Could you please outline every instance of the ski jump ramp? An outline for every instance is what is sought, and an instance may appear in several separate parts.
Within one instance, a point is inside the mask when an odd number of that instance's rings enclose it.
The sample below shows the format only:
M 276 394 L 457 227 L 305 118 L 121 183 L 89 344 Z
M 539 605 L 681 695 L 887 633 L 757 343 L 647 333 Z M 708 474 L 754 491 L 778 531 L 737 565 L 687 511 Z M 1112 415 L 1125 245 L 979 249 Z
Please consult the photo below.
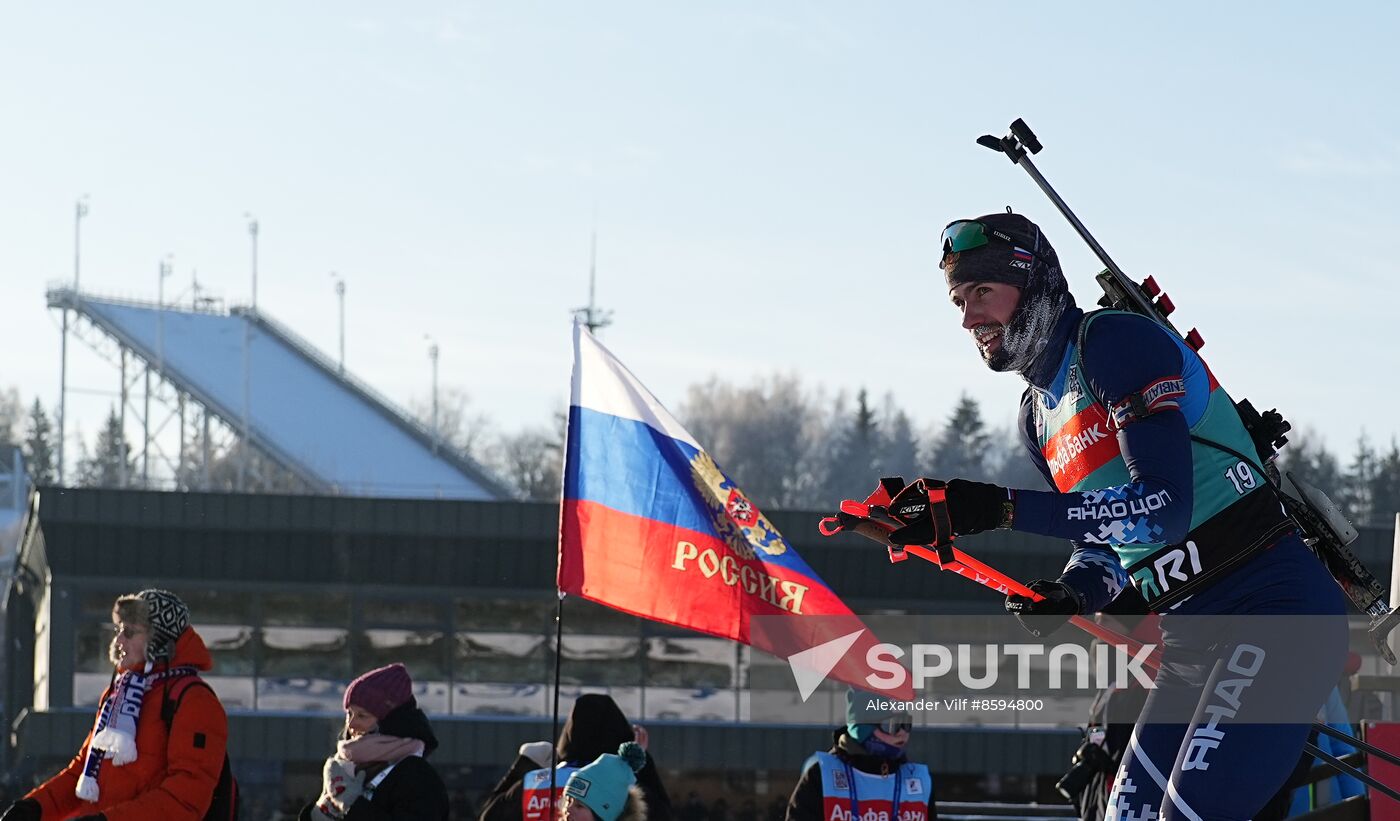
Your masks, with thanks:
M 345 373 L 319 351 L 268 316 L 247 308 L 207 312 L 126 300 L 96 297 L 64 287 L 48 291 L 48 306 L 73 310 L 141 359 L 153 371 L 223 420 L 230 428 L 321 493 L 358 496 L 487 500 L 507 499 L 512 495 L 477 462 L 439 443 L 431 430 L 364 384 Z

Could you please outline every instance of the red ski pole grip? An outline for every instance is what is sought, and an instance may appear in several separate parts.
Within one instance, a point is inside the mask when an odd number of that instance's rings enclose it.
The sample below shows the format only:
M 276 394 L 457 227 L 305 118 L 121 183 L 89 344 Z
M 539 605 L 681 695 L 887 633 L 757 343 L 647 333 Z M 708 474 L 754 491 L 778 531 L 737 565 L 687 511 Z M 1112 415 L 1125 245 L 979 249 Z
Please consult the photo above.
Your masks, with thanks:
M 841 512 L 865 518 L 870 518 L 870 509 L 869 505 L 851 500 L 843 500 L 839 507 Z

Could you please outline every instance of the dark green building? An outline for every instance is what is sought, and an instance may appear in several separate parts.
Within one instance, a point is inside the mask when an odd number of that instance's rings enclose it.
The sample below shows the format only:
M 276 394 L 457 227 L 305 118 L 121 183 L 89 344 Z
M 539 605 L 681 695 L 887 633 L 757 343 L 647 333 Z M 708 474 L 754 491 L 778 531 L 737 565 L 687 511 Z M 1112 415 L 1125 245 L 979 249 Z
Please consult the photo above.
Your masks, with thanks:
M 0 762 L 13 783 L 49 775 L 74 755 L 92 722 L 94 705 L 109 676 L 110 609 L 115 596 L 148 587 L 164 587 L 182 595 L 217 662 L 210 680 L 230 713 L 230 752 L 253 818 L 265 818 L 283 797 L 310 800 L 319 789 L 320 762 L 332 751 L 344 685 L 359 672 L 398 660 L 407 664 L 442 745 L 433 759 L 460 800 L 468 803 L 500 777 L 521 743 L 551 737 L 557 512 L 555 505 L 512 502 L 432 501 L 44 488 L 34 498 L 7 596 L 3 712 L 10 728 Z M 565 616 L 561 696 L 567 704 L 579 691 L 609 692 L 632 719 L 650 728 L 652 749 L 677 804 L 693 790 L 709 801 L 723 795 L 733 809 L 751 799 L 760 815 L 788 793 L 806 756 L 830 743 L 829 730 L 737 722 L 749 666 L 749 648 L 620 614 L 587 602 L 568 601 Z M 777 511 L 769 518 L 822 577 L 859 613 L 1000 612 L 1000 600 L 987 590 L 916 561 L 892 566 L 881 551 L 853 537 L 821 538 L 814 513 Z M 932 766 L 943 798 L 1049 798 L 1079 738 L 1074 731 L 970 729 L 916 733 L 911 753 Z M 1065 558 L 1064 546 L 1014 533 L 966 544 L 988 562 L 1019 578 L 1056 575 Z M 1382 579 L 1389 573 L 1390 531 L 1365 531 L 1358 551 Z

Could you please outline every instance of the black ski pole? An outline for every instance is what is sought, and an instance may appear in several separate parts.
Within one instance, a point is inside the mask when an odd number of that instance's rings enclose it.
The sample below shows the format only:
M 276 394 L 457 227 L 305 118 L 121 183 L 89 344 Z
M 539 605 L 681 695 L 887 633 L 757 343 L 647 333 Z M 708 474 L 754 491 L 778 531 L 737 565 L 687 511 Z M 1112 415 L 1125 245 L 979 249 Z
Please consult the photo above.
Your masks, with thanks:
M 1395 801 L 1400 801 L 1400 793 L 1361 770 L 1336 758 L 1309 741 L 1305 743 L 1304 749 L 1328 765 L 1343 773 L 1359 780 L 1384 793 Z
M 1318 762 L 1305 772 L 1290 779 L 1281 790 L 1292 790 L 1301 787 L 1305 787 L 1335 776 L 1338 771 L 1328 762 Z M 1364 754 L 1355 752 L 1338 757 L 1338 761 L 1355 766 L 1361 766 L 1364 761 Z
M 1316 731 L 1321 732 L 1376 757 L 1380 758 L 1390 763 L 1400 767 L 1400 756 L 1377 747 L 1336 728 L 1321 722 L 1316 722 L 1312 725 Z

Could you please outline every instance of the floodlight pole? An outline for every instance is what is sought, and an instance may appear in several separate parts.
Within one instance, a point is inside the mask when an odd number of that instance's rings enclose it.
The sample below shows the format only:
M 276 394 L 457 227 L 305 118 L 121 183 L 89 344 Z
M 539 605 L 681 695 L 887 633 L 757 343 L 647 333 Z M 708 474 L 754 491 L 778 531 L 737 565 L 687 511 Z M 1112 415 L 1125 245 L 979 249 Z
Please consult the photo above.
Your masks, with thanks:
M 238 476 L 238 489 L 243 492 L 247 492 L 247 478 L 251 446 L 250 425 L 251 403 L 251 359 L 252 325 L 257 313 L 258 246 L 259 222 L 251 214 L 245 213 L 251 244 L 251 304 L 249 314 L 244 317 L 243 374 L 243 401 L 241 425 L 242 443 L 239 461 Z
M 437 455 L 440 443 L 439 418 L 438 371 L 438 366 L 440 350 L 438 345 L 431 335 L 424 335 L 430 342 L 428 353 L 432 368 L 432 408 L 431 412 L 432 444 L 433 455 Z
M 148 362 L 144 372 L 143 417 L 142 481 L 144 486 L 149 487 L 149 453 L 151 442 L 150 417 L 151 369 Z M 156 368 L 158 376 L 163 373 L 164 327 L 163 302 L 163 288 L 165 279 L 171 275 L 171 255 L 167 254 L 160 262 L 158 268 L 158 298 L 157 321 L 158 328 L 157 361 Z
M 58 415 L 58 483 L 61 487 L 65 482 L 66 398 L 66 375 L 69 311 L 66 306 L 62 312 L 60 395 Z M 82 195 L 75 203 L 74 236 L 74 282 L 73 289 L 75 299 L 80 286 L 80 270 L 81 222 L 88 213 L 87 195 Z
M 346 285 L 344 279 L 335 272 L 331 272 L 331 276 L 335 279 L 335 290 L 338 300 L 339 322 L 339 371 L 342 376 L 345 370 L 345 301 Z

